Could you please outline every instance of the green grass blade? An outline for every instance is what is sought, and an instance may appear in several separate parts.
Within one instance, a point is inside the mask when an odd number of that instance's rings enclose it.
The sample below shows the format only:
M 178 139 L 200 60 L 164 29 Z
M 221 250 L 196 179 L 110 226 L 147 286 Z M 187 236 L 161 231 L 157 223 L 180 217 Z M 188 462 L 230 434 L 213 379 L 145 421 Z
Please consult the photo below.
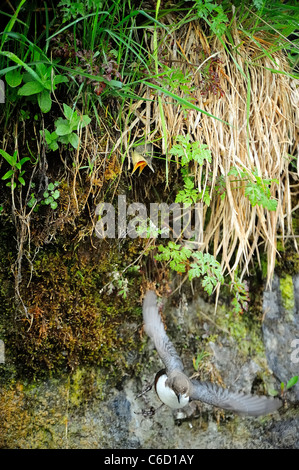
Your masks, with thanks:
M 27 0 L 21 0 L 21 1 L 16 10 L 14 14 L 11 18 L 7 24 L 3 33 L 3 35 L 0 46 L 0 51 L 2 51 L 3 46 L 6 40 L 6 33 L 9 33 L 12 29 L 13 28 L 20 10 L 23 5 L 26 1 Z
M 38 82 L 42 85 L 44 84 L 38 75 L 29 65 L 24 62 L 18 57 L 13 53 L 8 51 L 0 51 L 0 55 L 2 55 L 13 61 L 19 65 L 23 66 L 28 73 Z
M 155 89 L 160 92 L 174 99 L 180 104 L 190 109 L 193 109 L 206 115 L 223 123 L 232 127 L 232 125 L 218 117 L 202 109 L 185 99 L 159 86 L 152 83 L 148 82 L 145 80 L 140 80 L 140 83 L 142 83 L 146 85 L 151 88 Z

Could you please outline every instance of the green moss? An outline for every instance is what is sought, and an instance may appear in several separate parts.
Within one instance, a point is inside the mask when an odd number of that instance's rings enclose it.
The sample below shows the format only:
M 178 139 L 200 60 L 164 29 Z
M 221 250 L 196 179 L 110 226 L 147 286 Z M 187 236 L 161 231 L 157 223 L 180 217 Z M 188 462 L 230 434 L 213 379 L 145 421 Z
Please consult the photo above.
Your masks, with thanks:
M 66 369 L 75 370 L 77 366 L 84 364 L 94 364 L 109 367 L 111 376 L 117 370 L 127 368 L 126 355 L 138 341 L 138 336 L 135 330 L 135 336 L 123 326 L 125 321 L 128 326 L 141 315 L 138 303 L 138 285 L 140 277 L 134 273 L 128 275 L 128 295 L 126 299 L 118 295 L 115 289 L 111 295 L 102 287 L 111 281 L 111 273 L 116 270 L 120 271 L 127 261 L 124 255 L 115 249 L 99 242 L 96 249 L 89 244 L 81 244 L 75 251 L 72 245 L 53 248 L 46 247 L 40 251 L 33 264 L 33 273 L 29 283 L 30 273 L 24 272 L 23 280 L 20 290 L 23 301 L 28 310 L 28 318 L 16 313 L 12 303 L 5 308 L 7 319 L 5 326 L 2 317 L 0 332 L 4 335 L 7 356 L 13 359 L 20 373 L 35 376 L 55 374 Z M 6 291 L 1 297 L 7 301 Z M 8 276 L 3 268 L 3 278 Z M 14 284 L 10 279 L 10 289 Z
M 252 355 L 260 356 L 264 355 L 264 347 L 262 339 L 260 322 L 254 320 L 245 314 L 241 315 L 236 315 L 231 312 L 227 312 L 223 308 L 221 314 L 217 318 L 217 324 L 222 328 L 229 331 L 230 334 L 236 342 L 240 350 L 245 356 Z
M 299 253 L 296 252 L 292 243 L 287 241 L 285 251 L 281 253 L 281 256 L 277 256 L 276 261 L 276 270 L 277 274 L 281 277 L 285 277 L 287 275 L 294 275 L 299 273 Z
M 283 304 L 283 306 L 287 311 L 291 312 L 294 310 L 295 304 L 294 292 L 292 276 L 290 275 L 286 275 L 286 276 L 280 279 L 280 284 L 281 296 Z
M 261 264 L 262 278 L 265 279 L 267 278 L 268 268 L 268 264 L 266 256 L 263 254 L 262 253 L 261 260 Z
M 68 404 L 69 407 L 81 407 L 94 398 L 103 399 L 104 393 L 103 388 L 108 379 L 107 374 L 104 369 L 93 367 L 83 368 L 85 367 L 78 367 L 73 373 L 69 375 L 66 385 Z
M 277 241 L 277 250 L 280 252 L 285 252 L 286 249 L 284 244 L 283 243 L 279 238 Z

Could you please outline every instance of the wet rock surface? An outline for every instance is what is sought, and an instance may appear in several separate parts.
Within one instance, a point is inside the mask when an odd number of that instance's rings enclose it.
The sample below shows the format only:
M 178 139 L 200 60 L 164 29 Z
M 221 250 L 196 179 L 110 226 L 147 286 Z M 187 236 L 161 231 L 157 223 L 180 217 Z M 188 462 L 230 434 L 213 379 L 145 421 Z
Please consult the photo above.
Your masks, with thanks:
M 282 382 L 286 383 L 294 376 L 299 374 L 299 275 L 293 276 L 289 276 L 284 279 L 280 279 L 276 274 L 272 284 L 272 290 L 264 291 L 263 308 L 265 317 L 262 327 L 267 360 L 270 368 L 278 379 Z M 290 399 L 299 400 L 299 383 L 295 387 L 291 389 L 289 393 Z
M 293 403 L 273 415 L 259 418 L 242 417 L 199 403 L 192 415 L 184 419 L 160 403 L 153 388 L 141 396 L 137 397 L 153 380 L 156 372 L 163 366 L 151 342 L 145 338 L 145 347 L 137 356 L 142 372 L 132 377 L 120 371 L 118 384 L 112 386 L 109 377 L 103 383 L 103 370 L 84 368 L 74 374 L 36 384 L 23 384 L 19 382 L 2 387 L 0 399 L 0 417 L 3 424 L 0 439 L 0 448 L 140 449 L 208 449 L 299 448 L 299 409 L 296 403 L 296 391 L 291 395 Z M 263 305 L 265 316 L 263 331 L 267 359 L 274 375 L 269 372 L 264 353 L 246 355 L 236 340 L 221 327 L 215 329 L 216 319 L 213 306 L 206 304 L 199 298 L 189 303 L 183 295 L 180 302 L 173 306 L 169 301 L 163 310 L 167 326 L 167 332 L 181 355 L 188 374 L 194 374 L 193 360 L 201 350 L 205 338 L 206 367 L 199 370 L 201 378 L 205 380 L 211 371 L 226 387 L 247 392 L 267 393 L 261 384 L 261 377 L 266 377 L 267 386 L 278 389 L 280 380 L 288 380 L 297 370 L 289 358 L 290 347 L 286 343 L 298 335 L 298 302 L 288 321 L 282 319 L 280 324 L 281 311 L 276 308 L 284 305 L 279 299 L 279 281 L 276 278 L 272 292 L 265 292 Z M 284 348 L 274 347 L 279 343 L 283 343 Z M 199 311 L 204 311 L 207 317 L 202 317 Z M 250 336 L 243 341 L 250 342 Z

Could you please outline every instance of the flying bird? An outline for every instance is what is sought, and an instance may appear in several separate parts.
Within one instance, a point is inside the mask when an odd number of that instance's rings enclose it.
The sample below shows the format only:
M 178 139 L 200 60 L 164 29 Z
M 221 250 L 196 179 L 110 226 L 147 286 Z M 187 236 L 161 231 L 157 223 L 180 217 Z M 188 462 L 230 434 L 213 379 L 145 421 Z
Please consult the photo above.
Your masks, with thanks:
M 215 384 L 194 379 L 189 379 L 184 372 L 184 367 L 182 361 L 168 337 L 158 311 L 156 294 L 152 291 L 147 291 L 143 303 L 143 309 L 144 329 L 147 334 L 153 341 L 160 357 L 166 368 L 157 373 L 155 379 L 155 387 L 157 395 L 162 402 L 173 409 L 177 409 L 185 407 L 191 401 L 197 400 L 223 409 L 232 411 L 244 415 L 257 416 L 264 415 L 275 412 L 282 404 L 281 400 L 277 398 L 232 392 Z

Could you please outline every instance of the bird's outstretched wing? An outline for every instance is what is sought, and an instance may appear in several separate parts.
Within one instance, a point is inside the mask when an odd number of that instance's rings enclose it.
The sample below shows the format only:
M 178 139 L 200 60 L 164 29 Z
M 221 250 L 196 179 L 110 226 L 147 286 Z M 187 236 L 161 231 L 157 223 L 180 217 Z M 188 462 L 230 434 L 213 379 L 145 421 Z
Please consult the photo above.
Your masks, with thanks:
M 190 394 L 189 393 L 190 400 L 199 400 L 223 409 L 230 410 L 243 415 L 257 416 L 266 415 L 275 412 L 282 404 L 281 400 L 277 398 L 239 393 L 235 393 L 211 383 L 198 381 L 194 379 L 191 379 Z
M 158 353 L 166 368 L 168 374 L 175 370 L 183 371 L 183 364 L 173 345 L 166 334 L 161 318 L 158 312 L 156 294 L 152 291 L 148 291 L 145 296 L 143 303 L 143 315 L 145 332 L 150 336 L 154 343 Z

